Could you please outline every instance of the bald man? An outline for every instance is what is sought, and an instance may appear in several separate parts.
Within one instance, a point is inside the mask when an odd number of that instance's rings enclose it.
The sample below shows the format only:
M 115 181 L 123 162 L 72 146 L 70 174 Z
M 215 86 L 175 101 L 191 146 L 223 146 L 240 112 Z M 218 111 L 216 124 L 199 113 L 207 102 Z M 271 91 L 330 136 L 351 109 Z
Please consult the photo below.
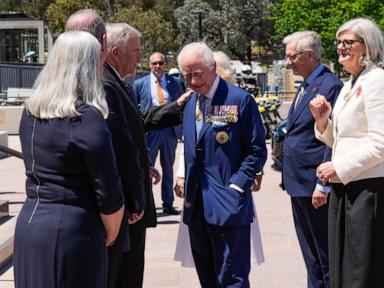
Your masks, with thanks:
M 165 57 L 161 52 L 155 52 L 150 57 L 149 65 L 152 72 L 148 75 L 135 81 L 133 86 L 135 90 L 140 108 L 144 111 L 149 111 L 151 108 L 161 106 L 167 103 L 177 100 L 182 93 L 182 89 L 180 85 L 175 79 L 164 72 L 166 64 Z M 156 161 L 157 156 L 160 152 L 160 162 L 163 173 L 162 184 L 161 186 L 163 213 L 170 215 L 178 215 L 179 213 L 173 205 L 174 200 L 173 187 L 173 165 L 175 158 L 175 152 L 177 144 L 177 139 L 181 137 L 181 126 L 173 127 L 147 133 L 147 140 L 150 151 L 150 159 L 153 165 Z

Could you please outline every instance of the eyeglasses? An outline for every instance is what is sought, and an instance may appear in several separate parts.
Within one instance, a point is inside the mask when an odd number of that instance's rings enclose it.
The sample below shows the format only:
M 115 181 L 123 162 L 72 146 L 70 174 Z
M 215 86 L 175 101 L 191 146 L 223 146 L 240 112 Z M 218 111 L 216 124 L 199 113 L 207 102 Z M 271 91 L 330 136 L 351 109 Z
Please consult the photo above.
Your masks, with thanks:
M 162 61 L 158 61 L 156 62 L 152 62 L 150 63 L 154 66 L 160 65 L 160 66 L 164 65 L 164 62 Z
M 196 71 L 191 73 L 185 74 L 183 72 L 183 77 L 188 80 L 193 78 L 195 79 L 199 78 L 198 79 L 202 77 L 204 72 L 202 71 Z
M 289 59 L 291 61 L 295 61 L 299 55 L 303 54 L 307 51 L 300 51 L 296 53 L 291 55 L 285 55 L 285 59 L 287 60 Z
M 336 49 L 341 43 L 343 47 L 343 48 L 347 48 L 347 49 L 351 48 L 353 44 L 357 42 L 364 43 L 363 40 L 357 39 L 347 39 L 341 40 L 337 39 L 334 41 L 334 45 Z

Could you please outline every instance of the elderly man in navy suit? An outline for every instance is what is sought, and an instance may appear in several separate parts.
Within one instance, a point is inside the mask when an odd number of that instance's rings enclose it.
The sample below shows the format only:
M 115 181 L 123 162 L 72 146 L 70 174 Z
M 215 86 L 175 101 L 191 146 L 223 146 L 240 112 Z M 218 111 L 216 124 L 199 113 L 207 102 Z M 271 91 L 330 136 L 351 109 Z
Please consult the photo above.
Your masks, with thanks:
M 161 106 L 165 104 L 176 100 L 182 93 L 181 85 L 172 77 L 164 73 L 165 63 L 165 56 L 159 52 L 155 52 L 150 57 L 149 63 L 151 70 L 150 74 L 135 81 L 133 86 L 135 90 L 138 102 L 142 111 L 147 111 L 156 106 Z M 181 137 L 181 126 L 166 128 L 159 131 L 148 132 L 147 135 L 148 146 L 150 150 L 150 158 L 154 166 L 159 151 L 160 153 L 160 162 L 163 172 L 163 176 L 161 188 L 164 214 L 176 215 L 180 213 L 173 207 L 174 198 L 173 191 L 173 165 L 175 158 L 175 152 L 177 144 L 177 139 Z
M 262 171 L 267 155 L 264 131 L 256 103 L 251 95 L 221 79 L 217 74 L 212 51 L 203 42 L 197 42 L 184 46 L 178 57 L 179 66 L 190 88 L 196 92 L 186 104 L 183 117 L 185 165 L 185 183 L 183 183 L 185 196 L 183 221 L 188 225 L 193 256 L 201 286 L 206 288 L 221 287 L 249 287 L 248 277 L 250 270 L 250 225 L 254 216 L 251 188 L 256 173 Z
M 290 35 L 284 38 L 283 42 L 286 46 L 285 51 L 287 64 L 292 68 L 294 73 L 303 77 L 304 81 L 299 88 L 291 106 L 288 117 L 286 138 L 284 142 L 283 171 L 283 186 L 291 197 L 292 209 L 296 231 L 308 273 L 308 288 L 320 288 L 329 287 L 327 231 L 328 210 L 327 197 L 331 189 L 329 184 L 321 183 L 316 176 L 316 169 L 321 163 L 329 160 L 332 152 L 321 142 L 314 137 L 314 121 L 309 108 L 309 102 L 317 95 L 324 95 L 329 102 L 334 102 L 342 86 L 341 81 L 327 68 L 321 64 L 321 45 L 319 33 L 311 31 L 301 31 Z

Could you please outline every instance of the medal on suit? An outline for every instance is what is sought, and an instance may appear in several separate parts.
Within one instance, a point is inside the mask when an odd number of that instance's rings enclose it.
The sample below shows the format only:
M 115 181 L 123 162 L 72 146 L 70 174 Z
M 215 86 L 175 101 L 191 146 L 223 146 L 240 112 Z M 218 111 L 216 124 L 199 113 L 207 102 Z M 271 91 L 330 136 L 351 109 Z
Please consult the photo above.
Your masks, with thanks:
M 228 142 L 229 138 L 229 137 L 228 133 L 224 131 L 221 131 L 216 134 L 216 141 L 220 144 L 224 144 Z

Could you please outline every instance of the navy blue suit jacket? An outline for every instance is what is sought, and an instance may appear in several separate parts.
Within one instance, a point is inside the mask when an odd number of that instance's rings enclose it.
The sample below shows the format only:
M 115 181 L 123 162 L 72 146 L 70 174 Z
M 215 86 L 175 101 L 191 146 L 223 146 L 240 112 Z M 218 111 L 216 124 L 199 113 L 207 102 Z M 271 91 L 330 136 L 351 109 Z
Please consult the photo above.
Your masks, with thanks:
M 208 122 L 204 123 L 198 139 L 196 139 L 196 125 L 195 112 L 197 97 L 195 92 L 185 106 L 183 123 L 185 142 L 184 140 L 186 173 L 185 178 L 185 195 L 184 222 L 189 225 L 196 203 L 196 196 L 200 184 L 203 201 L 205 218 L 208 223 L 223 226 L 232 226 L 245 225 L 252 222 L 254 214 L 250 189 L 256 173 L 262 170 L 267 157 L 264 129 L 258 110 L 257 105 L 252 96 L 243 90 L 225 82 L 221 78 L 219 84 L 210 106 L 222 106 L 233 105 L 238 107 L 238 120 L 234 123 L 227 123 L 223 126 Z M 229 138 L 226 143 L 220 144 L 215 138 L 220 131 L 228 134 Z M 229 187 L 231 183 L 243 189 L 243 194 Z
M 330 160 L 331 156 L 331 150 L 320 141 L 315 138 L 314 127 L 315 123 L 309 108 L 309 102 L 318 94 L 325 96 L 330 103 L 334 103 L 343 84 L 328 68 L 325 67 L 315 79 L 312 84 L 305 87 L 305 94 L 300 102 L 294 110 L 294 105 L 297 95 L 293 101 L 289 112 L 287 126 L 286 125 L 287 133 L 284 142 L 283 171 L 283 186 L 290 196 L 302 196 L 311 197 L 317 183 L 316 168 L 322 163 Z
M 148 75 L 139 79 L 134 82 L 133 86 L 136 93 L 137 101 L 139 105 L 141 110 L 145 112 L 150 110 L 153 106 L 152 98 L 151 93 L 151 86 L 150 82 L 151 76 L 149 73 Z M 166 88 L 169 94 L 168 103 L 175 101 L 180 97 L 182 93 L 182 89 L 180 85 L 171 75 L 165 74 L 166 82 L 167 83 Z M 173 127 L 175 134 L 177 138 L 181 138 L 181 128 L 182 127 L 178 126 Z

